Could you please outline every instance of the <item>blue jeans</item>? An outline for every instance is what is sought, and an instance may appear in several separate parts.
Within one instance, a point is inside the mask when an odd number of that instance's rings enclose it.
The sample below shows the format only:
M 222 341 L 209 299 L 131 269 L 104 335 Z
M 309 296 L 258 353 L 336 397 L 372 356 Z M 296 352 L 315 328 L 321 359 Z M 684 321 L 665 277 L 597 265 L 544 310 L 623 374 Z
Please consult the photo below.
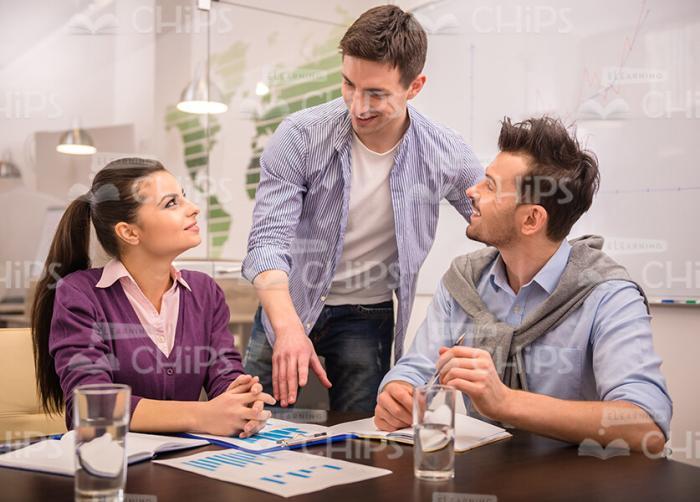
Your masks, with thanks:
M 374 413 L 377 391 L 382 379 L 389 369 L 394 326 L 393 301 L 383 303 L 368 305 L 353 305 L 325 306 L 309 335 L 317 355 L 324 357 L 327 375 L 332 384 L 329 393 L 331 411 L 357 411 Z M 246 373 L 259 376 L 265 392 L 272 394 L 272 348 L 266 338 L 261 319 L 261 308 L 257 310 L 250 340 L 244 356 L 244 365 Z

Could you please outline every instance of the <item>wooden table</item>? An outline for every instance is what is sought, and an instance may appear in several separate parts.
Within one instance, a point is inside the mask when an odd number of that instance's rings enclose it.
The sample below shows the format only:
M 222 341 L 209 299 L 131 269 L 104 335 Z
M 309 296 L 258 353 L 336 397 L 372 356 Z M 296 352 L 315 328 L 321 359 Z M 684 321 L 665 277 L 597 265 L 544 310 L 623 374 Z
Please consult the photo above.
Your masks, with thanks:
M 607 460 L 578 455 L 577 447 L 522 431 L 515 430 L 512 438 L 456 455 L 454 479 L 445 483 L 414 480 L 412 448 L 392 443 L 353 440 L 338 444 L 308 448 L 310 452 L 393 470 L 393 474 L 368 481 L 334 487 L 314 493 L 287 499 L 237 485 L 214 480 L 177 469 L 146 462 L 129 467 L 126 492 L 128 501 L 137 502 L 271 501 L 294 500 L 333 502 L 350 501 L 370 502 L 375 501 L 407 502 L 414 501 L 450 502 L 513 501 L 671 501 L 700 501 L 700 469 L 670 460 L 651 460 L 640 454 L 611 458 Z M 62 477 L 0 468 L 0 500 L 35 501 L 73 501 L 73 479 Z M 364 417 L 360 415 L 329 412 L 327 425 Z M 171 457 L 192 454 L 205 449 L 194 449 L 167 455 Z M 449 492 L 449 496 L 434 495 Z

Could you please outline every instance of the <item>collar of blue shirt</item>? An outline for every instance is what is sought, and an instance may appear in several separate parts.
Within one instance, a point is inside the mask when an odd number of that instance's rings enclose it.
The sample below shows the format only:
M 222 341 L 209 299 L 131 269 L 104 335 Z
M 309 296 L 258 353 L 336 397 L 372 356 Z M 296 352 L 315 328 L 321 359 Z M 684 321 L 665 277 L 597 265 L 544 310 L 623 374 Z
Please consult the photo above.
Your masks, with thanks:
M 549 294 L 554 291 L 566 267 L 570 253 L 571 246 L 565 238 L 557 250 L 531 281 L 524 285 L 522 289 L 528 288 L 531 284 L 536 283 Z M 490 282 L 495 291 L 502 290 L 512 296 L 516 296 L 509 284 L 506 273 L 505 264 L 500 254 L 487 272 Z

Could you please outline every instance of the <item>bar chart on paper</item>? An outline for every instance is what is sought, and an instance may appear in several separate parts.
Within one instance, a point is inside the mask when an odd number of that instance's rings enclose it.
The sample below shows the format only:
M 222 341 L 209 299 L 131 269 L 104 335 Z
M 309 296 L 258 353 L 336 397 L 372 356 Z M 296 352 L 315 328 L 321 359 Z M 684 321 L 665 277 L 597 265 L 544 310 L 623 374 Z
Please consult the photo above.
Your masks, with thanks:
M 221 445 L 226 445 L 254 453 L 260 453 L 279 449 L 282 441 L 292 440 L 296 440 L 321 434 L 326 433 L 328 429 L 322 426 L 313 424 L 299 424 L 270 418 L 264 428 L 253 436 L 247 438 L 219 436 L 215 436 L 203 434 L 199 434 L 194 437 L 212 440 Z
M 287 440 L 307 434 L 307 431 L 298 427 L 285 427 L 278 429 L 274 429 L 267 431 L 263 430 L 251 437 L 241 439 L 244 443 L 253 444 L 263 441 L 269 441 L 276 445 L 279 440 Z
M 185 462 L 185 464 L 196 468 L 211 471 L 216 471 L 219 467 L 224 466 L 245 467 L 249 465 L 264 465 L 264 461 L 273 457 L 261 454 L 255 455 L 243 452 L 228 452 L 204 457 Z
M 278 451 L 274 453 L 258 454 L 229 450 L 203 452 L 185 457 L 155 461 L 155 463 L 177 468 L 212 478 L 242 485 L 287 497 L 320 490 L 332 486 L 365 480 L 389 474 L 391 471 L 315 455 L 289 451 Z
M 343 468 L 339 466 L 327 464 L 324 464 L 320 466 L 310 466 L 305 469 L 299 469 L 296 471 L 290 471 L 280 474 L 279 473 L 259 478 L 263 481 L 284 485 L 288 483 L 290 480 L 294 481 L 298 478 L 309 479 L 313 478 L 314 474 L 319 475 L 324 475 L 320 472 L 324 469 L 330 469 L 334 471 L 341 471 Z

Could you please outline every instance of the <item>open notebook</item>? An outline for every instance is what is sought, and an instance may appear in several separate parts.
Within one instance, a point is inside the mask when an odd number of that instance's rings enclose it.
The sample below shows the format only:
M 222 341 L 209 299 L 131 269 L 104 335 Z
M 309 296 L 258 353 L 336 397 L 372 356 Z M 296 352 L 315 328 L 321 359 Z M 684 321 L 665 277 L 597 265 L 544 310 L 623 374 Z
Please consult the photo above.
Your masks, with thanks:
M 0 455 L 0 467 L 7 467 L 71 476 L 75 475 L 75 431 L 69 431 L 59 439 L 47 439 L 13 451 Z M 170 436 L 164 436 L 127 432 L 126 445 L 127 462 L 131 464 L 152 458 L 159 453 L 184 449 L 207 445 L 208 440 Z M 98 452 L 101 445 L 96 444 L 96 449 Z M 99 442 L 100 438 L 95 441 Z
M 287 448 L 291 449 L 316 444 L 339 441 L 347 439 L 383 439 L 413 445 L 413 431 L 411 427 L 391 432 L 380 431 L 375 427 L 373 417 L 327 427 L 313 424 L 301 424 L 275 419 L 269 419 L 265 427 L 252 437 L 243 439 L 236 437 L 218 436 L 199 434 L 195 435 L 187 434 L 187 437 L 202 438 L 221 446 L 243 450 L 252 453 L 265 453 Z M 512 436 L 505 429 L 465 415 L 457 414 L 455 418 L 455 451 L 462 452 L 468 450 Z

